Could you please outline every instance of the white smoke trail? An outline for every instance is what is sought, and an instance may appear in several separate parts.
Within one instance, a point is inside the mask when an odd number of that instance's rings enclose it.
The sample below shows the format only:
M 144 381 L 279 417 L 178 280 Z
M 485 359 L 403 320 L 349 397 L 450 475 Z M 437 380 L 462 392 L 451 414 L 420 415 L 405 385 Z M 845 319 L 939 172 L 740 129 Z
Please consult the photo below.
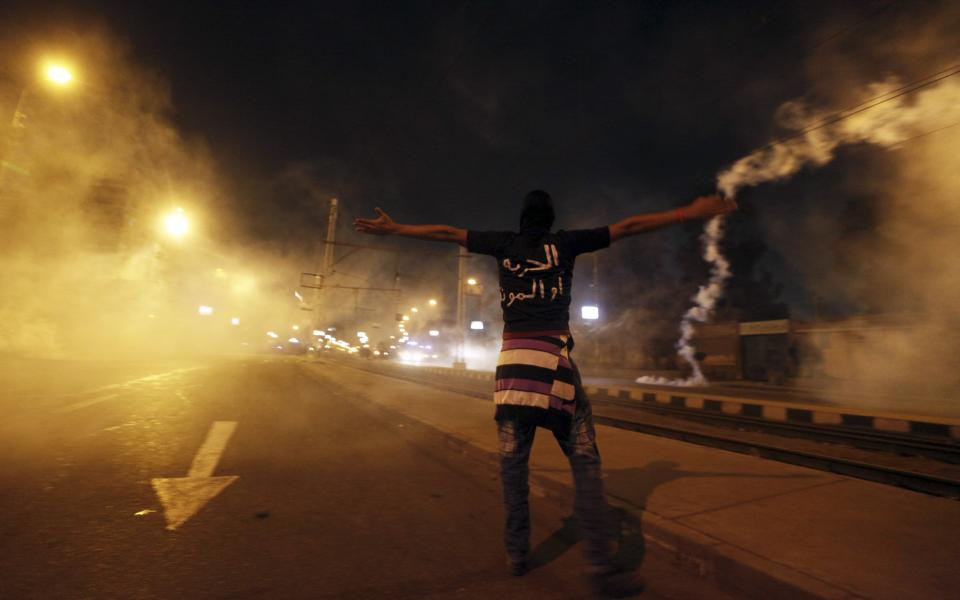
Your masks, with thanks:
M 724 217 L 713 217 L 705 226 L 701 239 L 703 246 L 703 257 L 711 266 L 709 279 L 706 285 L 701 286 L 693 298 L 694 303 L 683 316 L 680 325 L 680 338 L 676 345 L 679 354 L 691 367 L 692 373 L 688 378 L 673 380 L 665 378 L 645 376 L 637 379 L 638 383 L 687 386 L 702 385 L 708 383 L 695 356 L 695 348 L 691 343 L 694 333 L 694 322 L 706 322 L 717 301 L 723 294 L 725 281 L 731 276 L 729 263 L 720 250 L 719 245 L 723 235 Z
M 945 125 L 960 118 L 960 82 L 945 77 L 960 74 L 960 69 L 953 67 L 934 86 L 926 87 L 910 94 L 898 95 L 905 87 L 895 78 L 867 85 L 863 96 L 874 99 L 856 110 L 832 115 L 824 111 L 814 111 L 800 101 L 787 102 L 779 108 L 778 116 L 783 126 L 803 133 L 780 143 L 769 145 L 746 156 L 718 175 L 718 189 L 731 198 L 743 187 L 786 178 L 808 164 L 820 166 L 830 163 L 838 146 L 860 143 L 868 143 L 888 148 L 923 133 L 931 128 Z
M 800 101 L 787 102 L 778 109 L 778 119 L 785 127 L 800 133 L 781 142 L 771 144 L 742 158 L 717 176 L 717 187 L 725 196 L 733 198 L 741 188 L 790 177 L 806 165 L 823 166 L 833 159 L 836 149 L 843 145 L 862 143 L 891 147 L 940 127 L 948 126 L 960 118 L 960 83 L 947 78 L 960 73 L 955 66 L 916 86 L 903 86 L 895 77 L 865 87 L 863 98 L 871 98 L 853 110 L 836 113 L 815 111 Z M 706 322 L 717 301 L 724 293 L 724 284 L 731 274 L 730 265 L 718 248 L 723 234 L 722 216 L 708 221 L 701 237 L 704 250 L 703 258 L 712 265 L 710 279 L 693 298 L 694 304 L 685 314 L 680 325 L 681 336 L 677 343 L 678 354 L 691 366 L 692 374 L 687 378 L 674 380 L 656 377 L 639 377 L 637 383 L 686 386 L 708 384 L 696 359 L 692 340 L 695 322 Z

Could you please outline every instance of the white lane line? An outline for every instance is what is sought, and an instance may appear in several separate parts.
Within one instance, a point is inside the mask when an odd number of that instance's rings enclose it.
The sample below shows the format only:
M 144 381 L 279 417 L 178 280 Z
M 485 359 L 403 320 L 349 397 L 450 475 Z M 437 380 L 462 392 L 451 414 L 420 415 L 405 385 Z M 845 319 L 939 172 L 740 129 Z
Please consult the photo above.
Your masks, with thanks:
M 201 509 L 208 502 L 236 480 L 239 476 L 212 476 L 218 462 L 237 425 L 236 421 L 218 421 L 213 423 L 203 443 L 196 454 L 186 477 L 176 478 L 153 478 L 151 483 L 163 507 L 168 530 L 176 530 Z
M 114 393 L 72 403 L 56 410 L 61 413 L 70 412 L 108 400 L 115 398 L 121 395 L 120 393 Z
M 128 381 L 96 388 L 82 392 L 77 395 L 82 395 L 104 391 L 112 389 L 126 387 L 137 384 L 146 383 L 163 379 L 173 375 L 206 368 L 201 366 L 195 366 L 193 367 L 185 367 L 165 372 L 148 375 Z
M 109 393 L 73 402 L 59 408 L 54 412 L 63 413 L 70 412 L 122 396 L 122 391 L 127 391 L 135 386 L 163 380 L 179 374 L 204 368 L 205 367 L 187 367 L 162 373 L 147 376 L 116 384 L 112 384 L 73 395 L 73 397 L 83 396 L 116 390 L 116 393 Z
M 212 425 L 203 443 L 195 456 L 187 477 L 211 477 L 215 468 L 225 448 L 237 425 L 237 421 L 216 421 Z

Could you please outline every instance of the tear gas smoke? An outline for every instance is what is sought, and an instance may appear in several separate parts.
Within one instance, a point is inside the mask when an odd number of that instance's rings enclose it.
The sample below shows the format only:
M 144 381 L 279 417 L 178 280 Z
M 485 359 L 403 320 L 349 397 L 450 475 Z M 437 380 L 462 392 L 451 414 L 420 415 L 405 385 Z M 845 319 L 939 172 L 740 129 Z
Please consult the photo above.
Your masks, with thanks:
M 694 303 L 683 316 L 680 325 L 680 337 L 676 345 L 679 356 L 689 364 L 693 372 L 688 378 L 673 380 L 660 377 L 645 376 L 637 379 L 638 383 L 685 386 L 704 385 L 707 381 L 695 356 L 695 348 L 691 341 L 695 332 L 694 322 L 706 322 L 718 299 L 722 296 L 725 282 L 731 276 L 730 265 L 718 247 L 723 235 L 723 217 L 713 217 L 705 226 L 701 239 L 703 247 L 703 257 L 710 265 L 710 276 L 706 285 L 701 286 L 693 298 Z
M 816 109 L 799 100 L 784 103 L 778 110 L 777 119 L 787 129 L 796 132 L 780 141 L 776 141 L 740 159 L 717 176 L 717 187 L 724 195 L 733 198 L 741 188 L 790 177 L 807 165 L 818 167 L 830 163 L 839 147 L 854 144 L 868 144 L 889 148 L 914 138 L 955 125 L 960 118 L 960 84 L 953 76 L 960 74 L 960 64 L 904 86 L 896 77 L 866 86 L 861 94 L 862 103 L 840 113 Z M 678 354 L 691 366 L 692 374 L 684 379 L 672 380 L 650 377 L 637 378 L 637 383 L 680 385 L 702 385 L 708 383 L 697 360 L 692 342 L 695 322 L 705 322 L 724 290 L 724 284 L 731 274 L 729 263 L 722 254 L 719 246 L 723 236 L 723 218 L 717 217 L 708 222 L 701 237 L 704 251 L 703 257 L 711 266 L 710 280 L 693 297 L 694 304 L 683 317 L 680 326 L 680 338 L 677 344 Z
M 268 325 L 291 324 L 299 315 L 289 293 L 296 280 L 296 262 L 267 248 L 251 248 L 230 219 L 235 212 L 224 193 L 214 163 L 202 144 L 181 135 L 170 121 L 171 103 L 168 87 L 145 67 L 133 63 L 126 51 L 107 34 L 95 32 L 62 40 L 76 68 L 68 84 L 54 88 L 32 76 L 0 83 L 0 273 L 0 355 L 42 358 L 80 358 L 177 356 L 258 349 Z M 0 56 L 0 70 L 17 72 L 9 63 L 29 61 L 29 43 L 9 44 L 14 51 Z
M 960 65 L 955 65 L 929 78 L 904 86 L 896 77 L 868 85 L 861 96 L 870 98 L 852 109 L 838 113 L 815 110 L 800 101 L 787 102 L 778 110 L 778 120 L 787 128 L 798 132 L 795 136 L 773 143 L 746 156 L 718 175 L 718 189 L 731 198 L 743 187 L 786 178 L 794 174 L 806 165 L 823 166 L 832 160 L 838 147 L 851 144 L 864 143 L 890 147 L 936 128 L 948 125 L 960 118 L 960 83 L 950 78 L 960 73 Z

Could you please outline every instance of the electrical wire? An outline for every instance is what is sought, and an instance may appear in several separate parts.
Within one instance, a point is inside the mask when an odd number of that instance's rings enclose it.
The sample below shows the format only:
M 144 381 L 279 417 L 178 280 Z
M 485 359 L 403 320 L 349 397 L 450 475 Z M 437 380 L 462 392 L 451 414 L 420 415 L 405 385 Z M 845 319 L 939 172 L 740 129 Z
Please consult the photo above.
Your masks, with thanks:
M 882 5 L 875 9 L 860 20 L 848 26 L 844 27 L 811 46 L 808 51 L 817 49 L 848 33 L 857 29 L 875 17 L 883 13 L 892 6 L 898 2 L 895 0 Z
M 756 151 L 764 151 L 780 145 L 809 133 L 839 122 L 895 99 L 924 88 L 955 75 L 960 74 L 960 62 L 952 66 L 885 93 L 833 114 L 826 117 L 816 124 L 785 137 L 773 141 L 761 147 Z
M 951 124 L 940 127 L 915 135 L 899 141 L 893 146 L 901 145 L 919 138 L 925 137 L 944 130 L 960 125 L 960 121 Z
M 856 22 L 838 30 L 805 49 L 807 54 L 851 33 L 859 29 L 862 25 L 883 14 L 890 8 L 899 3 L 899 0 L 893 0 L 875 9 Z M 782 59 L 776 52 L 768 52 L 753 60 L 751 73 L 755 73 L 760 69 Z M 714 103 L 726 94 L 722 92 L 705 96 L 700 96 L 692 102 L 683 102 L 682 105 L 695 107 Z M 804 29 L 798 29 L 784 39 L 790 40 L 803 34 Z M 741 87 L 747 82 L 742 82 Z

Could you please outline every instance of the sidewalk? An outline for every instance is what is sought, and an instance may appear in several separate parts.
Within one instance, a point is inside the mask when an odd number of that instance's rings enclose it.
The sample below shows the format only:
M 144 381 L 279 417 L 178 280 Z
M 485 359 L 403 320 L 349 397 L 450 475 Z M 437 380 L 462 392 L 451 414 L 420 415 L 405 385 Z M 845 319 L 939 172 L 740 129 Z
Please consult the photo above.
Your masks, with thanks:
M 925 599 L 960 597 L 960 502 L 752 457 L 598 425 L 598 443 L 604 460 L 607 492 L 611 503 L 641 516 L 644 534 L 653 549 L 667 553 L 728 591 L 744 597 Z M 428 425 L 491 457 L 497 452 L 492 403 L 372 373 L 337 366 L 337 381 L 359 396 Z M 541 431 L 530 459 L 534 510 L 537 496 L 558 496 L 568 500 L 571 481 L 566 462 L 549 432 Z M 391 393 L 370 393 L 372 387 L 387 387 Z M 304 365 L 320 373 L 330 365 Z

